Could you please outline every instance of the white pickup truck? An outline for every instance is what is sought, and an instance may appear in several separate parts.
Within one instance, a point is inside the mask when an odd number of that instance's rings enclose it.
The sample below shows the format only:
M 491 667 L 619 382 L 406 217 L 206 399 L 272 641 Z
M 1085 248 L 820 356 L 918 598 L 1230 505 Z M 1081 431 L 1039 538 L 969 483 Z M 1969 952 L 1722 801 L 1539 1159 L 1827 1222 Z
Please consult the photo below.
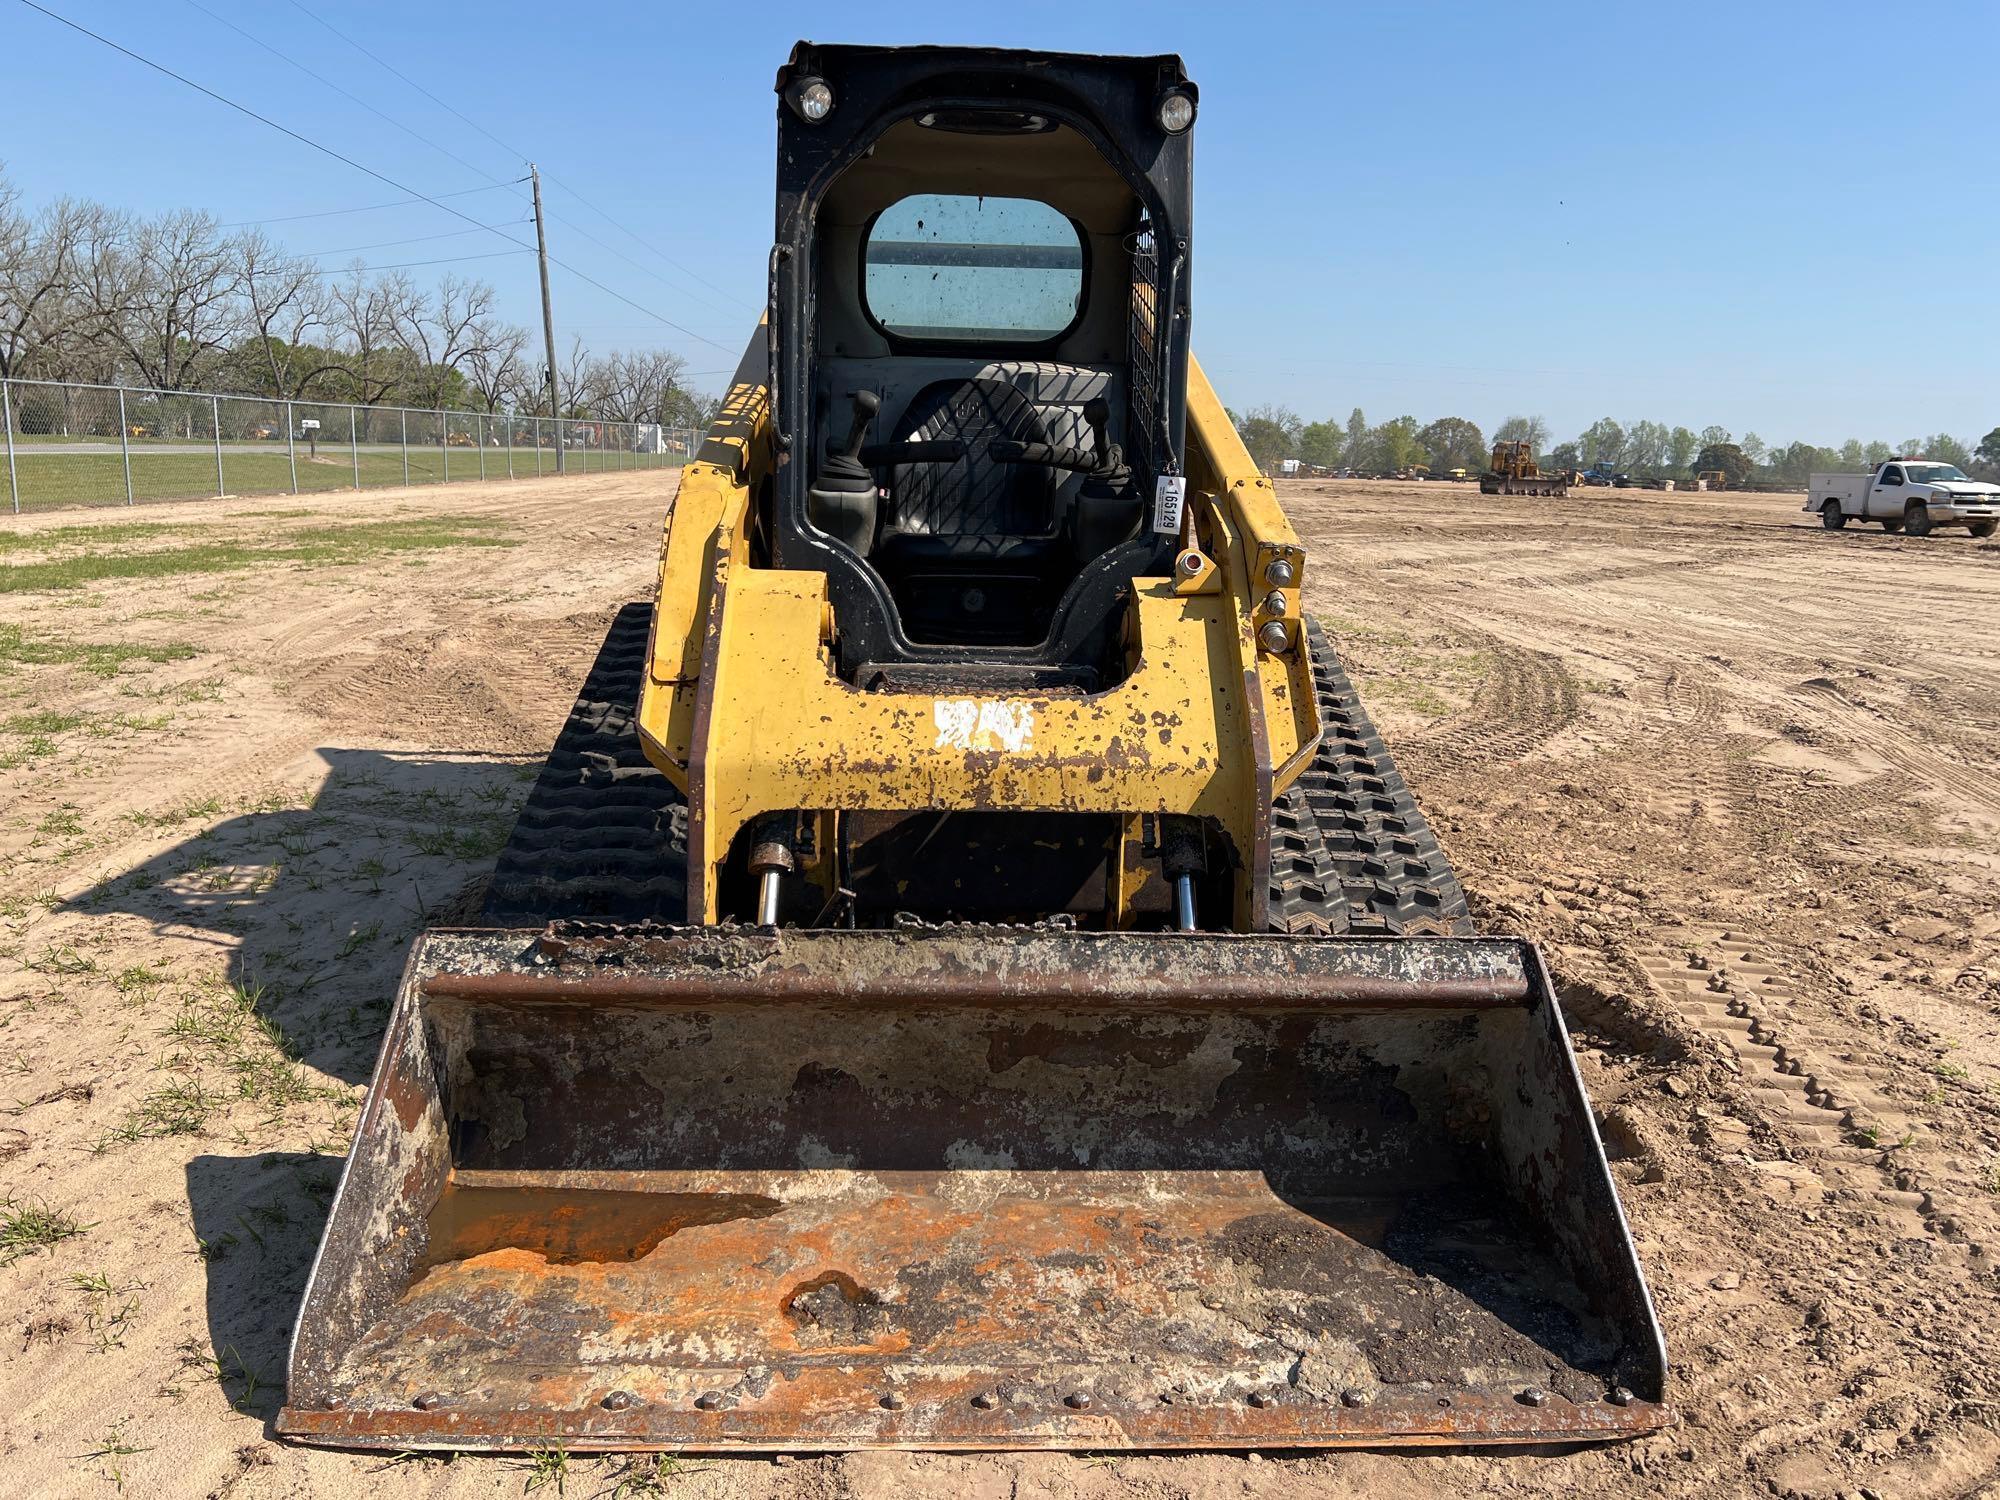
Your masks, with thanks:
M 2000 486 L 1973 480 L 1952 464 L 1905 457 L 1884 462 L 1873 474 L 1810 474 L 1806 512 L 1819 514 L 1826 529 L 1838 530 L 1854 519 L 1878 520 L 1886 531 L 1927 536 L 1936 526 L 1963 525 L 1976 537 L 1992 536 L 2000 522 Z

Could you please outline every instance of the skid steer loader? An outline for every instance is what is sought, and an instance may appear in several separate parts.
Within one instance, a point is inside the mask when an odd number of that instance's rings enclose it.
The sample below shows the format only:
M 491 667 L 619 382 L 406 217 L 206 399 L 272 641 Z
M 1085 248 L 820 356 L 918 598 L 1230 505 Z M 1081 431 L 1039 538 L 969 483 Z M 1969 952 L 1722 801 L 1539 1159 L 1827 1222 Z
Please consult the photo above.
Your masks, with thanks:
M 1543 962 L 1522 940 L 1472 935 L 1462 892 L 1301 597 L 1310 560 L 1190 353 L 1192 85 L 1178 59 L 799 45 L 779 75 L 777 208 L 768 315 L 673 506 L 654 603 L 621 613 L 494 874 L 484 928 L 431 931 L 415 944 L 295 1333 L 283 1433 L 383 1448 L 1224 1448 L 1604 1440 L 1664 1426 L 1664 1350 Z

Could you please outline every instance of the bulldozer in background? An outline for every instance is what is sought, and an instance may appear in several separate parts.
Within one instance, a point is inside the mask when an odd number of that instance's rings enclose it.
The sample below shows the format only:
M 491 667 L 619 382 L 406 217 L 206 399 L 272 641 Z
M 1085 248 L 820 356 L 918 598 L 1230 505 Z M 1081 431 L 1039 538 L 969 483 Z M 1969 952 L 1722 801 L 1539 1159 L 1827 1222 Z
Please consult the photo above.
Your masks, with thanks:
M 1302 598 L 1309 565 L 1338 593 L 1339 556 L 1311 561 L 1190 352 L 1193 86 L 1178 59 L 799 45 L 779 74 L 777 207 L 768 314 L 672 507 L 655 600 L 621 612 L 495 869 L 482 927 L 427 932 L 413 949 L 294 1335 L 282 1433 L 381 1449 L 1241 1448 L 1613 1439 L 1666 1425 L 1664 1349 L 1544 963 L 1524 940 L 1472 934 L 1463 892 Z
M 1488 470 L 1480 477 L 1480 492 L 1491 495 L 1529 495 L 1558 497 L 1567 496 L 1569 480 L 1566 474 L 1544 473 L 1539 467 L 1532 443 L 1526 440 L 1496 440 L 1493 444 Z

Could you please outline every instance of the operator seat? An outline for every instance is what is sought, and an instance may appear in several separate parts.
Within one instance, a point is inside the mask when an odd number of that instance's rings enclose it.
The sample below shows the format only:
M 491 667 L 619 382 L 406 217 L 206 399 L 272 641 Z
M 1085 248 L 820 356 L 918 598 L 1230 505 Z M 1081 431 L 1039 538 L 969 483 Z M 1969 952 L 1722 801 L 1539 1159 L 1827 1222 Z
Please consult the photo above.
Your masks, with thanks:
M 888 451 L 905 444 L 938 445 L 917 461 L 890 465 L 889 506 L 870 558 L 896 598 L 906 634 L 915 640 L 991 644 L 1031 644 L 1042 639 L 1064 586 L 1069 559 L 1054 516 L 1057 477 L 1045 463 L 1001 461 L 989 451 L 997 441 L 1047 445 L 1048 430 L 1032 400 L 1004 379 L 964 378 L 935 381 L 919 390 L 896 424 Z

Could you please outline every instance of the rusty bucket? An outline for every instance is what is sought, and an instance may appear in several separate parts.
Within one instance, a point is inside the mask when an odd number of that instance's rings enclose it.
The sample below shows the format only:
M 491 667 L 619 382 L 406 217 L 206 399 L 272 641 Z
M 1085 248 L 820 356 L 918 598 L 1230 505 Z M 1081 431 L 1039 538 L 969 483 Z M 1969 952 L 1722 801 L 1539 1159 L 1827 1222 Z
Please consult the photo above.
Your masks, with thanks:
M 1628 1437 L 1667 1424 L 1661 1340 L 1543 965 L 1530 946 L 1510 940 L 1115 935 L 1039 930 L 745 931 L 572 928 L 543 932 L 432 932 L 416 944 L 296 1329 L 282 1433 L 362 1447 L 793 1450 L 877 1447 L 1154 1449 L 1578 1441 Z

